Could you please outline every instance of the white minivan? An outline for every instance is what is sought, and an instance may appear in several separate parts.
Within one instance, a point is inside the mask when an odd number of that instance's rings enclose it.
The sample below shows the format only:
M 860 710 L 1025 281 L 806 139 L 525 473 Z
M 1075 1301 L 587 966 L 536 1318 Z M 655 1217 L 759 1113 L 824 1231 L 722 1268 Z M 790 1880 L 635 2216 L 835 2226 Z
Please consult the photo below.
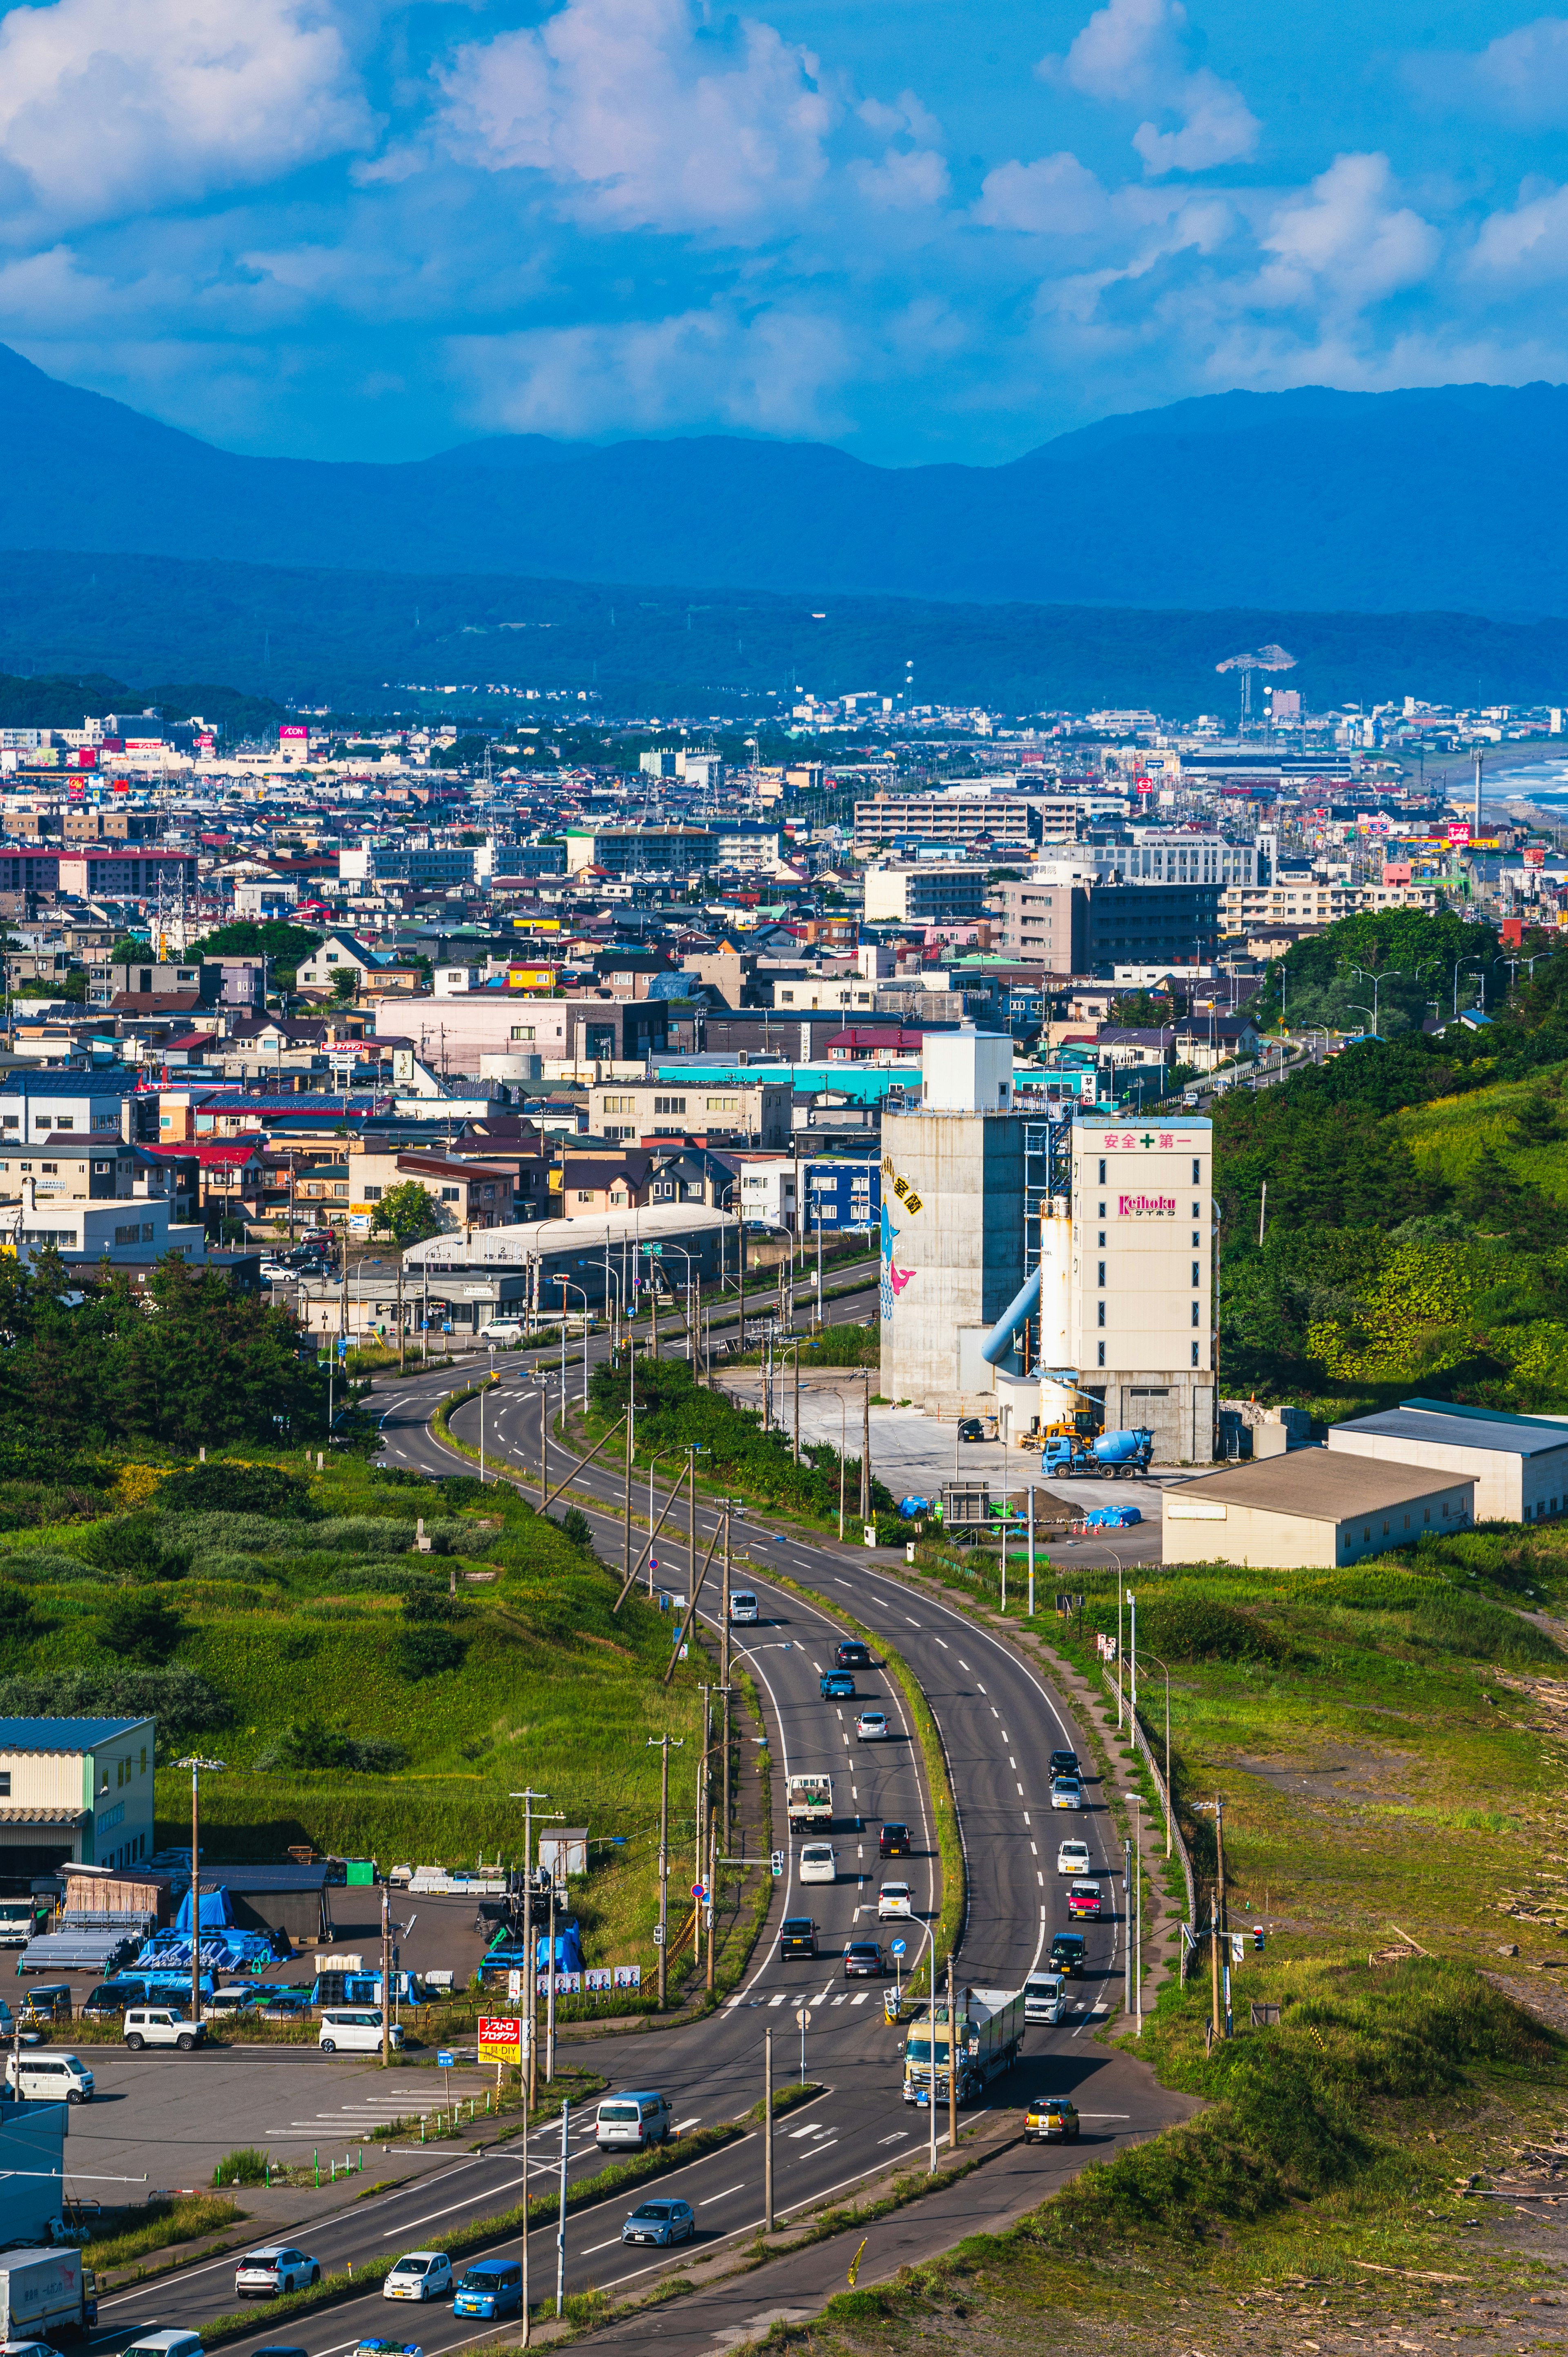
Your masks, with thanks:
M 149 2046 L 173 2046 L 185 2052 L 206 2040 L 205 2027 L 184 2017 L 175 2007 L 166 2005 L 127 2008 L 124 2018 L 124 2042 L 134 2051 Z
M 1026 1981 L 1024 1989 L 1026 2022 L 1057 2025 L 1063 2017 L 1064 2005 L 1062 1978 L 1055 1974 L 1031 1974 Z
M 669 2140 L 672 2118 L 667 2100 L 657 2092 L 637 2091 L 605 2098 L 599 2104 L 596 2123 L 596 2136 L 600 2150 L 628 2147 L 639 2149 Z
M 73 2104 L 92 2100 L 94 2090 L 93 2074 L 72 2054 L 55 2054 L 29 2051 L 20 2056 L 19 2090 L 17 2059 L 14 2053 L 5 2059 L 5 2083 L 27 2101 L 66 2101 Z
M 382 2017 L 380 2007 L 333 2008 L 321 2013 L 318 2046 L 323 2052 L 345 2051 L 381 2051 L 382 2037 Z M 401 2049 L 404 2040 L 402 2026 L 394 2022 L 390 2028 L 389 2043 L 393 2050 Z
M 758 1623 L 759 1614 L 757 1599 L 754 1592 L 732 1590 L 729 1601 L 729 1616 L 732 1625 L 751 1625 Z

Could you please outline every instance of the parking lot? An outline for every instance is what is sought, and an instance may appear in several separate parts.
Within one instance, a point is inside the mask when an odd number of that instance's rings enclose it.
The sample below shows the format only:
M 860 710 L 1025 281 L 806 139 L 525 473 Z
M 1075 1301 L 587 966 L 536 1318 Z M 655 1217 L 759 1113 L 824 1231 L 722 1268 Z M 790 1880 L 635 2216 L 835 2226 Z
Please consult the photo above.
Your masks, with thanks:
M 165 2050 L 132 2054 L 118 2047 L 83 2045 L 77 2050 L 95 2076 L 93 2102 L 71 2109 L 67 2153 L 68 2179 L 76 2190 L 104 2201 L 136 2201 L 156 2190 L 209 2189 L 218 2162 L 237 2147 L 261 2146 L 280 2160 L 308 2162 L 318 2152 L 324 2177 L 388 2121 L 439 2109 L 446 2100 L 446 2073 L 413 2067 L 382 2068 L 371 2058 L 326 2057 L 314 2048 L 205 2049 L 185 2056 Z M 489 2078 L 470 2065 L 449 2073 L 453 2097 L 477 2094 L 481 2110 Z M 377 2156 L 366 2152 L 365 2182 L 377 2173 Z M 148 2183 L 116 2187 L 113 2179 L 145 2177 Z M 62 2029 L 52 2043 L 65 2049 L 68 2033 Z M 443 2148 L 426 2147 L 435 2161 Z

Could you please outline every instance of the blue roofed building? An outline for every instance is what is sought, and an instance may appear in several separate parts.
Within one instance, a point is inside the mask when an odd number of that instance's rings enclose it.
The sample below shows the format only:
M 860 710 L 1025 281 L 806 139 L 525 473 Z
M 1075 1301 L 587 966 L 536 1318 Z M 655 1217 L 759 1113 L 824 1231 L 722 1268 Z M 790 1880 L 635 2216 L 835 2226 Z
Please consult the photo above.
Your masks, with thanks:
M 0 1878 L 18 1879 L 54 1872 L 70 1863 L 122 1867 L 148 1857 L 154 1851 L 155 1722 L 149 1717 L 0 1717 Z

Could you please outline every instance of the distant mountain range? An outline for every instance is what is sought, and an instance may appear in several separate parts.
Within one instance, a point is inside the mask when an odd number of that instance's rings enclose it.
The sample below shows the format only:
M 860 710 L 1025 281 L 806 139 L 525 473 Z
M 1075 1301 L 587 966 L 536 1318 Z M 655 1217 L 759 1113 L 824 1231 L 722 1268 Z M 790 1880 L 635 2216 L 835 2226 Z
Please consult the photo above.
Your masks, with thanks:
M 1438 703 L 1561 703 L 1568 678 L 1568 620 L 1504 621 L 1463 613 L 1364 614 L 1255 608 L 1176 611 L 846 596 L 811 605 L 799 596 L 478 574 L 403 574 L 91 553 L 19 551 L 0 557 L 0 672 L 67 675 L 116 701 L 115 681 L 228 682 L 240 694 L 356 711 L 425 708 L 559 718 L 563 705 L 492 702 L 471 691 L 492 683 L 570 691 L 575 714 L 788 714 L 792 682 L 823 695 L 912 690 L 919 702 L 976 702 L 1009 712 L 1144 706 L 1176 715 L 1237 712 L 1240 676 L 1215 668 L 1233 654 L 1277 641 L 1296 659 L 1278 683 L 1300 688 L 1309 709 L 1409 693 Z M 183 710 L 226 711 L 216 689 L 193 685 L 166 692 Z M 32 719 L 24 687 L 13 689 L 7 719 Z M 63 691 L 39 683 L 52 716 Z M 457 693 L 418 697 L 408 683 Z
M 1441 609 L 1515 620 L 1568 614 L 1568 388 L 1462 386 L 1364 395 L 1310 389 L 1275 394 L 1230 393 L 1098 423 L 1000 467 L 876 468 L 822 445 L 705 437 L 582 447 L 532 436 L 489 438 L 408 465 L 328 463 L 238 456 L 54 379 L 0 346 L 0 548 L 104 553 L 406 575 L 506 575 L 827 597 L 865 597 L 1126 608 L 1408 614 Z

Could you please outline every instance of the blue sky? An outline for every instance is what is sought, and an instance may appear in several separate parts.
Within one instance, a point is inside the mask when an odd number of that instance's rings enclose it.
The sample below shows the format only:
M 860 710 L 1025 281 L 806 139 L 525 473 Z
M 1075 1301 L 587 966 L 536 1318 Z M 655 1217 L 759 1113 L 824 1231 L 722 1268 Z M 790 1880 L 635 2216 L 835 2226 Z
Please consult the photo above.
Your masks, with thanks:
M 748 15 L 699 0 L 562 0 L 537 7 L 455 0 L 400 8 L 360 0 L 54 0 L 0 13 L 0 336 L 43 366 L 234 448 L 333 457 L 413 457 L 484 433 L 535 432 L 576 441 L 706 431 L 826 439 L 879 463 L 1004 459 L 1095 416 L 1226 389 L 1521 382 L 1568 375 L 1568 20 L 1464 0 L 1319 0 L 1310 8 L 1231 0 L 759 0 Z

